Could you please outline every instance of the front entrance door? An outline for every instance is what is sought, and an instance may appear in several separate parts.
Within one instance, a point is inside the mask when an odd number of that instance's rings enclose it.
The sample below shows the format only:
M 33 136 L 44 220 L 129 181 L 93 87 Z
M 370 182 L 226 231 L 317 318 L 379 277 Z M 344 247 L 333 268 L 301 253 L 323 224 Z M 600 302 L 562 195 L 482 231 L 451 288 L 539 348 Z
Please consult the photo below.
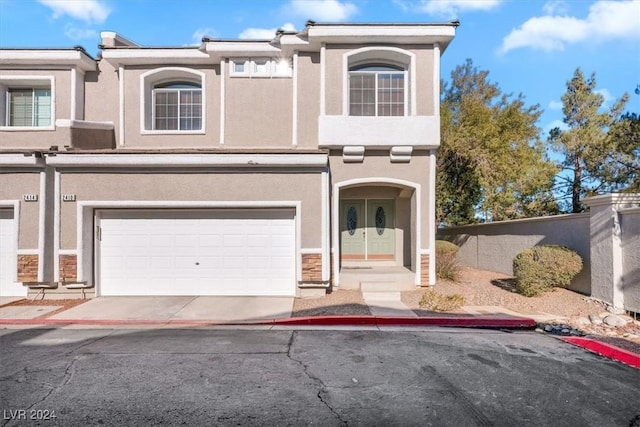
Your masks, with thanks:
M 341 205 L 341 255 L 343 260 L 395 260 L 395 226 L 394 201 L 390 199 L 356 199 L 354 200 L 342 200 Z

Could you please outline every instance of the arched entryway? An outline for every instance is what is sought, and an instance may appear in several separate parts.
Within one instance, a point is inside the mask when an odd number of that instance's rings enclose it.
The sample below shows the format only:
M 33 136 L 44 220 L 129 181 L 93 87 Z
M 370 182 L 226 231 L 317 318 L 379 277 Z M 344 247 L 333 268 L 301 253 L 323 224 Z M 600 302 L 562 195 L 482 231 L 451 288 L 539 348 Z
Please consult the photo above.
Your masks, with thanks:
M 360 269 L 362 273 L 371 273 L 377 270 L 381 272 L 395 272 L 414 285 L 420 285 L 420 257 L 417 244 L 420 240 L 420 202 L 421 192 L 420 185 L 412 182 L 388 178 L 371 178 L 344 181 L 333 185 L 332 227 L 333 281 L 334 285 L 340 286 L 341 272 L 345 273 Z

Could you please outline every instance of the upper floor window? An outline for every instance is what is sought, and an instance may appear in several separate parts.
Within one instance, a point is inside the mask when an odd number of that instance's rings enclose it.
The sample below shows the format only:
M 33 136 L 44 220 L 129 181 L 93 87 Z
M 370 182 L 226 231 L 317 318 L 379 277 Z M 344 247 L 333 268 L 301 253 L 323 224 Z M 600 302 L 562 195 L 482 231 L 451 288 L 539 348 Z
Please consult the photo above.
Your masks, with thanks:
M 349 115 L 356 116 L 404 116 L 406 109 L 406 95 L 405 72 L 402 68 L 386 65 L 367 65 L 352 68 L 349 72 Z
M 230 61 L 230 75 L 234 77 L 291 77 L 293 68 L 290 60 L 286 58 L 237 58 Z
M 55 99 L 53 89 L 54 78 L 50 76 L 37 76 L 5 75 L 0 77 L 0 126 L 8 130 L 20 130 L 25 128 L 44 129 L 52 129 L 55 121 Z
M 199 84 L 188 82 L 172 82 L 156 85 L 153 90 L 153 130 L 202 130 L 202 90 Z
M 206 114 L 206 89 L 205 72 L 185 67 L 165 67 L 144 72 L 140 77 L 141 87 L 141 133 L 201 133 L 205 132 Z
M 416 54 L 410 50 L 389 46 L 367 46 L 344 52 L 343 59 L 342 115 L 355 116 L 384 117 L 397 116 L 411 116 L 416 115 Z
M 51 92 L 50 88 L 9 88 L 7 95 L 7 125 L 13 127 L 42 127 L 51 125 Z

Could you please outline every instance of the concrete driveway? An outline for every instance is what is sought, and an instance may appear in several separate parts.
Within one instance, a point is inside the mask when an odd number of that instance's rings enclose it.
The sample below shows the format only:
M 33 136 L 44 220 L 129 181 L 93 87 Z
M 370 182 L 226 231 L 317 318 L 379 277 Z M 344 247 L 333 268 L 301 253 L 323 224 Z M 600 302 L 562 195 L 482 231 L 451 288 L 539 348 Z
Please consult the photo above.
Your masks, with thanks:
M 240 321 L 287 318 L 291 316 L 294 301 L 294 297 L 262 297 L 254 296 L 236 297 L 214 296 L 142 296 L 136 297 L 128 296 L 126 297 L 98 297 L 76 307 L 67 310 L 51 317 L 53 319 L 91 320 L 170 321 Z

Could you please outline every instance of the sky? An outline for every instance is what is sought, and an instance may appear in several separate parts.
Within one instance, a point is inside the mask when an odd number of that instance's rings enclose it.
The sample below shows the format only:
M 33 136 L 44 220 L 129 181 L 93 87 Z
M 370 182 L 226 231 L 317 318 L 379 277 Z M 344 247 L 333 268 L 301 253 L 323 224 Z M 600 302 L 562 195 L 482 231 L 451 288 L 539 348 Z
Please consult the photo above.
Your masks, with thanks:
M 151 46 L 179 46 L 198 45 L 204 35 L 213 38 L 273 38 L 276 29 L 302 30 L 308 18 L 320 22 L 447 22 L 456 18 L 461 22 L 455 38 L 441 57 L 442 78 L 448 80 L 452 70 L 470 57 L 479 69 L 489 71 L 489 79 L 497 84 L 504 93 L 523 94 L 527 105 L 538 104 L 544 111 L 538 123 L 543 139 L 551 128 L 562 125 L 561 97 L 576 68 L 580 67 L 586 75 L 596 73 L 597 89 L 604 97 L 605 105 L 611 105 L 626 92 L 631 95 L 626 110 L 640 114 L 640 95 L 633 93 L 640 83 L 640 0 L 603 1 L 599 0 L 249 0 L 0 0 L 0 47 L 72 47 L 81 44 L 93 57 L 99 53 L 100 31 L 114 31 L 139 44 Z

